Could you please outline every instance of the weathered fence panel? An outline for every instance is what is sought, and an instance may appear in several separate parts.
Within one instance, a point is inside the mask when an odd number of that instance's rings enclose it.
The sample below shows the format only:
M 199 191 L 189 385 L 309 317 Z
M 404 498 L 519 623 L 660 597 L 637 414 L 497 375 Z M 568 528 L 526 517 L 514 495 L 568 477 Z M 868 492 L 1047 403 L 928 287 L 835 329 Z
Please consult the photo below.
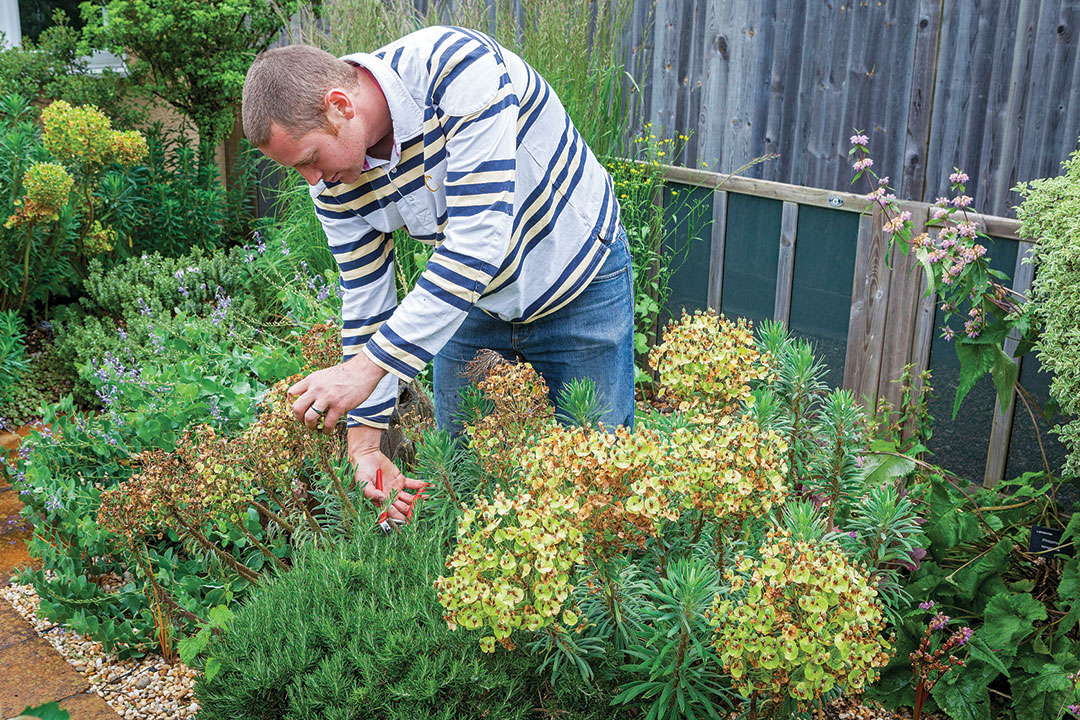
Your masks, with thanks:
M 770 152 L 780 157 L 747 170 L 746 176 L 814 187 L 848 188 L 852 174 L 847 158 L 848 138 L 856 127 L 871 136 L 877 168 L 891 177 L 900 197 L 927 203 L 948 190 L 948 177 L 955 165 L 969 172 L 968 192 L 978 210 L 1006 217 L 1019 198 L 1010 190 L 1017 182 L 1057 173 L 1059 165 L 1075 147 L 1080 130 L 1080 45 L 1077 38 L 1080 0 L 921 0 L 909 2 L 795 2 L 791 0 L 636 0 L 628 40 L 631 60 L 651 56 L 651 62 L 639 63 L 637 81 L 643 89 L 643 118 L 674 132 L 691 134 L 681 163 L 729 171 Z

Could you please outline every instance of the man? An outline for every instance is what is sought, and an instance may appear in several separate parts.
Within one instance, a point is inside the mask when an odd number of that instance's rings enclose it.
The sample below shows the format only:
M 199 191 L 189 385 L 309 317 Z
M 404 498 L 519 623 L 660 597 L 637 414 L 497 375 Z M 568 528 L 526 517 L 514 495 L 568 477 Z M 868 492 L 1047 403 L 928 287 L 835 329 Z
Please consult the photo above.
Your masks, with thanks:
M 464 366 L 483 347 L 532 363 L 548 382 L 553 397 L 570 380 L 589 376 L 596 383 L 608 426 L 633 423 L 633 308 L 629 252 L 611 180 L 577 132 L 551 87 L 525 62 L 480 32 L 431 26 L 369 54 L 360 53 L 340 59 L 308 46 L 290 46 L 261 53 L 248 72 L 242 97 L 245 135 L 271 159 L 298 170 L 310 185 L 316 210 L 341 271 L 344 363 L 309 375 L 291 388 L 296 418 L 312 430 L 330 428 L 347 413 L 349 453 L 367 497 L 380 505 L 387 495 L 373 488 L 377 468 L 390 480 L 386 490 L 417 489 L 420 483 L 405 479 L 379 450 L 381 434 L 394 407 L 398 379 L 410 380 L 433 359 L 437 424 L 456 433 Z M 397 306 L 394 280 L 392 231 L 401 227 L 436 248 L 415 288 Z M 398 520 L 408 511 L 414 495 L 403 491 L 389 513 Z

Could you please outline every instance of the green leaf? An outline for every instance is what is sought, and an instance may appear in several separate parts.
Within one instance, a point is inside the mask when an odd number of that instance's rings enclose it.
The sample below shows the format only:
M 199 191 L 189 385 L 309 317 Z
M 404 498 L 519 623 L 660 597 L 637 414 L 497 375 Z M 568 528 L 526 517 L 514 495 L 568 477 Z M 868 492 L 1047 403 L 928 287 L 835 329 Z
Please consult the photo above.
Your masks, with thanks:
M 992 367 L 996 357 L 996 353 L 1000 348 L 990 345 L 969 343 L 957 341 L 955 345 L 959 361 L 961 365 L 953 408 L 952 419 L 955 420 L 961 403 L 968 393 L 975 385 Z
M 1008 565 L 1012 547 L 1012 541 L 1007 538 L 999 541 L 989 551 L 948 576 L 948 581 L 958 588 L 960 598 L 968 600 L 974 599 L 976 593 L 983 582 L 1001 573 Z
M 220 661 L 213 657 L 212 657 L 207 660 L 204 672 L 204 680 L 208 683 L 212 682 L 221 669 Z
M 190 665 L 196 657 L 204 651 L 209 642 L 211 633 L 204 628 L 194 635 L 182 638 L 179 642 L 177 646 L 178 653 L 181 659 L 185 664 Z
M 1008 407 L 1018 375 L 1018 366 L 1000 347 L 995 345 L 994 350 L 993 363 L 990 370 L 992 379 L 997 390 L 998 400 L 1002 408 Z
M 59 704 L 55 702 L 51 702 L 34 708 L 27 707 L 20 715 L 36 718 L 40 720 L 70 720 L 70 714 L 68 711 L 60 709 Z
M 969 653 L 969 657 L 983 661 L 1007 677 L 1011 677 L 1008 668 L 996 652 L 987 646 L 980 633 L 976 632 L 968 642 Z
M 1080 558 L 1076 557 L 1071 557 L 1064 563 L 1058 588 L 1058 595 L 1061 600 L 1076 600 L 1080 595 Z
M 995 596 L 988 602 L 985 612 L 985 622 L 980 631 L 983 639 L 989 648 L 1004 657 L 1014 658 L 1021 643 L 1032 633 L 1035 621 L 1047 619 L 1047 611 L 1045 606 L 1028 593 L 1013 595 L 1003 593 Z
M 1012 706 L 1017 720 L 1044 720 L 1048 718 L 1055 718 L 1072 684 L 1068 679 L 1066 669 L 1059 664 L 1042 661 L 1028 664 L 1037 674 L 1014 677 L 1010 684 L 1012 697 Z
M 223 627 L 234 618 L 234 613 L 227 605 L 218 605 L 209 610 L 209 623 L 210 627 Z
M 877 487 L 892 479 L 905 476 L 914 471 L 917 466 L 914 460 L 905 457 L 875 453 L 871 453 L 865 457 L 863 466 L 864 482 L 870 487 Z
M 987 684 L 998 672 L 981 665 L 976 667 L 967 667 L 954 670 L 942 678 L 931 692 L 933 698 L 952 720 L 991 720 L 990 703 Z

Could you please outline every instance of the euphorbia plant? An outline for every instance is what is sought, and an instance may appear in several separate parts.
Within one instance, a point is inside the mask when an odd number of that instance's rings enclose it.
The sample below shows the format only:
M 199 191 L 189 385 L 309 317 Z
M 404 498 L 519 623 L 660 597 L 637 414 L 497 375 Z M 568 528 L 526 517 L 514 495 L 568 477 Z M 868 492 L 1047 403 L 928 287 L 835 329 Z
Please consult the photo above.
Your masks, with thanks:
M 878 677 L 878 669 L 887 665 L 891 641 L 883 635 L 884 619 L 875 584 L 831 541 L 794 541 L 787 531 L 770 531 L 758 557 L 740 556 L 724 576 L 728 586 L 717 596 L 711 620 L 717 629 L 714 641 L 723 665 L 742 694 L 750 698 L 750 718 L 754 718 L 760 709 L 779 710 L 790 699 L 803 710 L 815 710 L 822 717 L 823 696 L 837 687 L 856 694 Z

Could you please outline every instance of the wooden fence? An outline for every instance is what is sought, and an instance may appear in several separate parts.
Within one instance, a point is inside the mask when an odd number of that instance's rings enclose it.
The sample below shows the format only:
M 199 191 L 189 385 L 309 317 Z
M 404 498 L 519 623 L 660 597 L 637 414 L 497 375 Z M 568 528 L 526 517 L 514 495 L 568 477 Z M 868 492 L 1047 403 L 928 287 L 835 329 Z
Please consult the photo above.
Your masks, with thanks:
M 965 400 L 958 423 L 950 422 L 953 387 L 948 387 L 948 367 L 956 352 L 939 338 L 934 298 L 927 295 L 925 274 L 912 254 L 894 253 L 890 264 L 885 263 L 888 243 L 880 210 L 868 214 L 864 196 L 668 166 L 666 198 L 676 197 L 679 188 L 709 202 L 711 221 L 698 236 L 698 250 L 687 253 L 685 265 L 672 279 L 673 291 L 667 313 L 704 306 L 730 314 L 769 317 L 791 327 L 794 309 L 816 329 L 800 333 L 827 345 L 830 327 L 843 345 L 830 359 L 843 366 L 842 381 L 833 382 L 853 391 L 870 408 L 882 397 L 899 406 L 901 388 L 896 381 L 909 363 L 916 374 L 930 367 L 932 348 L 947 380 L 938 390 L 935 418 L 948 446 L 986 442 L 985 467 L 974 470 L 970 447 L 962 458 L 950 458 L 955 469 L 989 487 L 1004 479 L 1011 444 L 1032 442 L 1032 437 L 1014 438 L 1015 398 L 1004 408 L 995 399 L 992 417 L 979 418 L 976 399 Z M 1016 220 L 986 215 L 973 215 L 981 230 L 994 239 L 990 252 L 1006 263 L 1013 289 L 1023 293 L 1030 287 L 1032 266 L 1022 261 L 1030 245 L 1021 241 Z M 918 232 L 925 228 L 931 205 L 907 201 L 901 208 L 911 212 Z M 1032 468 L 1033 448 L 1028 448 L 1028 461 L 1010 469 L 1014 472 L 1041 469 L 1041 462 Z M 763 231 L 762 216 L 775 212 L 779 202 L 779 219 Z M 758 292 L 771 276 L 772 257 L 775 261 L 775 286 Z M 767 199 L 773 206 L 759 204 L 747 209 L 748 198 Z M 669 239 L 687 251 L 690 238 Z M 799 257 L 801 231 L 807 235 L 805 253 Z M 668 214 L 679 213 L 682 200 L 668 206 Z M 950 447 L 942 447 L 943 461 L 948 466 Z M 824 231 L 829 248 L 822 248 L 818 239 Z M 830 311 L 847 317 L 813 317 Z M 983 387 L 984 402 L 996 393 Z M 846 303 L 816 291 L 822 289 Z M 824 252 L 834 259 L 814 258 Z M 732 282 L 740 287 L 725 292 Z M 850 281 L 850 296 L 843 292 Z
M 679 164 L 728 172 L 765 153 L 779 153 L 779 159 L 750 168 L 748 176 L 817 187 L 845 187 L 852 176 L 845 154 L 854 127 L 869 134 L 878 168 L 891 175 L 899 197 L 928 201 L 945 192 L 954 165 L 966 170 L 972 179 L 967 188 L 978 210 L 1006 216 L 1019 199 L 1010 190 L 1017 182 L 1059 173 L 1059 164 L 1076 148 L 1080 125 L 1080 0 L 824 0 L 634 0 L 626 37 L 626 62 L 642 90 L 643 119 L 692 136 Z

